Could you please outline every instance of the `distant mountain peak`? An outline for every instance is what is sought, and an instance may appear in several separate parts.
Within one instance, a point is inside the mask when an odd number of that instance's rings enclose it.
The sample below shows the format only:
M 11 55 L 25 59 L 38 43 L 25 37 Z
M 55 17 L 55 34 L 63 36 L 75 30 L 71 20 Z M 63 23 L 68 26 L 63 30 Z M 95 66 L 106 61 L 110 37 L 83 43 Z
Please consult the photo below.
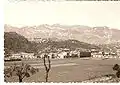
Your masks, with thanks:
M 111 28 L 106 26 L 92 27 L 81 25 L 67 25 L 55 24 L 51 25 L 45 24 L 41 24 L 43 25 L 35 26 L 27 26 L 19 28 L 18 27 L 14 27 L 9 25 L 5 25 L 5 32 L 15 32 L 24 36 L 30 40 L 34 41 L 35 38 L 48 39 L 46 38 L 50 39 L 49 38 L 57 41 L 58 40 L 65 40 L 72 39 L 88 43 L 93 44 L 105 44 L 109 42 L 110 43 L 116 42 L 120 41 L 120 37 L 119 39 L 120 34 L 120 30 L 116 29 L 111 29 Z M 38 40 L 39 42 L 39 39 Z

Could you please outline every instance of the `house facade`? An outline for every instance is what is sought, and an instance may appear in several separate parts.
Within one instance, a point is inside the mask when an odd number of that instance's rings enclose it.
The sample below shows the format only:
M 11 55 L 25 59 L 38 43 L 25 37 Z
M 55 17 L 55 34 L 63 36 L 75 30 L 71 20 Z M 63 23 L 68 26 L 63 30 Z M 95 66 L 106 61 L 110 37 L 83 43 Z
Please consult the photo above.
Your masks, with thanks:
M 11 58 L 20 59 L 31 59 L 36 58 L 34 55 L 34 53 L 30 53 L 20 52 L 21 53 L 12 54 Z

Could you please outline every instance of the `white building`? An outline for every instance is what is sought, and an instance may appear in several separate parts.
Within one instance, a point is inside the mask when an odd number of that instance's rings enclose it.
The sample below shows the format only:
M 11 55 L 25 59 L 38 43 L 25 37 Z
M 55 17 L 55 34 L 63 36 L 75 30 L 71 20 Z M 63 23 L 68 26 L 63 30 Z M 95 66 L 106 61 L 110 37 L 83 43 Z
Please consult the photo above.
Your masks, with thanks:
M 67 52 L 61 52 L 59 53 L 58 54 L 58 58 L 63 59 L 66 55 L 67 57 Z
M 24 59 L 31 59 L 36 58 L 34 55 L 34 53 L 26 53 L 22 52 L 20 53 L 12 54 L 11 58 L 15 58 Z
M 75 50 L 76 51 L 70 51 L 70 56 L 74 55 L 78 55 L 76 56 L 80 57 L 80 52 Z
M 20 60 L 21 56 L 19 53 L 15 53 L 17 54 L 13 54 L 12 53 L 11 58 L 15 58 L 15 59 L 19 58 Z
M 103 58 L 103 56 L 102 52 L 96 51 L 92 51 L 91 54 L 92 57 L 95 58 Z

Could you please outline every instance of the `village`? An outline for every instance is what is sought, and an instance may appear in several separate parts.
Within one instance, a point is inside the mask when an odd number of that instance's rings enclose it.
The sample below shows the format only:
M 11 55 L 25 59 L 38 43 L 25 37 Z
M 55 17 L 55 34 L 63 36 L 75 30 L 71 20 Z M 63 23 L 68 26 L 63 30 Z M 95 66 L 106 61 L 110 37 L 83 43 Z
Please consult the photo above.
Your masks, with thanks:
M 120 58 L 120 49 L 119 49 L 115 52 L 108 52 L 100 51 L 96 49 L 87 50 L 81 51 L 80 50 L 80 49 L 71 50 L 66 48 L 62 49 L 64 48 L 61 48 L 54 51 L 50 52 L 44 52 L 40 51 L 39 53 L 35 55 L 34 53 L 28 53 L 22 52 L 10 54 L 12 55 L 6 58 L 5 59 L 5 60 L 16 59 L 26 60 L 31 59 L 38 59 L 43 58 L 46 53 L 50 58 L 51 59 L 57 59 L 72 58 L 101 58 L 102 59 L 107 58 L 105 59 L 110 58 Z

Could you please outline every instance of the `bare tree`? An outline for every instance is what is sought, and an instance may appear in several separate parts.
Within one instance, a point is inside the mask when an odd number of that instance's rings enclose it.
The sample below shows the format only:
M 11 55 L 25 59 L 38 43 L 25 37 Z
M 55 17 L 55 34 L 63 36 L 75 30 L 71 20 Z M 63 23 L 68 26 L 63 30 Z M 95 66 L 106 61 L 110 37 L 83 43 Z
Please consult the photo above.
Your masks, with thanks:
M 23 79 L 26 77 L 30 77 L 30 73 L 33 74 L 37 72 L 36 69 L 27 64 L 22 63 L 22 65 L 18 66 L 15 64 L 12 66 L 10 66 L 10 68 L 5 69 L 5 77 L 10 77 L 14 76 L 13 74 L 15 74 L 16 77 L 17 75 L 18 76 L 19 82 L 23 82 Z M 6 82 L 6 79 L 5 80 Z
M 48 81 L 49 72 L 51 68 L 51 64 L 50 57 L 49 56 L 45 54 L 43 58 L 44 62 L 44 64 L 46 72 L 46 76 L 45 77 L 47 83 Z M 47 59 L 48 65 L 46 62 Z

